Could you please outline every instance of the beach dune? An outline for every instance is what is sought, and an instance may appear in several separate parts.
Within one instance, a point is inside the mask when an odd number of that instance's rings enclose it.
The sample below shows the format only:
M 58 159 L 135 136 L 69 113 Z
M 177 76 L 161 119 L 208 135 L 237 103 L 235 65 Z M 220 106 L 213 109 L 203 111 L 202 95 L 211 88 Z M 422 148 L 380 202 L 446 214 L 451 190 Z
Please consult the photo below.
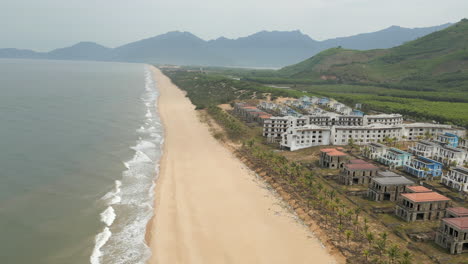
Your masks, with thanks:
M 237 263 L 244 264 L 257 263 L 261 264 L 286 263 L 335 263 L 335 260 L 305 226 L 299 223 L 278 198 L 265 188 L 265 184 L 260 180 L 233 155 L 211 136 L 207 126 L 199 121 L 194 107 L 181 91 L 164 75 L 158 69 L 152 68 L 160 92 L 159 109 L 165 128 L 164 154 L 161 160 L 160 176 L 156 184 L 155 215 L 148 225 L 147 238 L 152 254 L 149 264 L 206 264 Z

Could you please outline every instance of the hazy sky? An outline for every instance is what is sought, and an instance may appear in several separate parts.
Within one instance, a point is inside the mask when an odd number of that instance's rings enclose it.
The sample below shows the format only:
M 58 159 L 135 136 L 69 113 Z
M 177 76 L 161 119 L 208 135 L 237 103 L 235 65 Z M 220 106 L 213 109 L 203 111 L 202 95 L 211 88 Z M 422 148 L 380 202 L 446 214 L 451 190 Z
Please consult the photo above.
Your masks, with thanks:
M 261 30 L 300 30 L 317 40 L 375 31 L 394 25 L 406 27 L 422 27 L 454 22 L 468 16 L 468 0 L 280 0 L 126 0 L 0 0 L 0 48 L 12 47 L 33 49 L 42 51 L 71 45 L 81 41 L 93 41 L 111 47 L 175 30 L 189 31 L 204 39 L 212 39 L 221 36 L 232 38 L 249 35 Z

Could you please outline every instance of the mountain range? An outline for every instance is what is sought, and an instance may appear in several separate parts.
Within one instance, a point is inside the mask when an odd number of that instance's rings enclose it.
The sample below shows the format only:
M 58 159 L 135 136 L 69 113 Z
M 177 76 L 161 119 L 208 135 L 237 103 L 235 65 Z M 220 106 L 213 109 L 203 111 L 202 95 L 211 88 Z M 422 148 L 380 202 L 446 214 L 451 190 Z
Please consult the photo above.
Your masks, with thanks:
M 222 38 L 206 41 L 188 32 L 175 31 L 134 42 L 115 48 L 110 48 L 91 42 L 81 42 L 72 46 L 58 49 L 48 52 L 37 52 L 30 50 L 22 50 L 10 48 L 6 49 L 0 49 L 0 58 L 43 59 L 66 60 L 83 60 L 104 61 L 135 62 L 159 64 L 214 66 L 267 67 L 281 67 L 302 61 L 324 50 L 335 47 L 363 50 L 391 48 L 416 39 L 436 31 L 446 28 L 452 24 L 448 23 L 439 26 L 420 28 L 406 28 L 394 26 L 375 32 L 367 33 L 321 41 L 317 41 L 299 31 L 262 31 L 249 36 L 235 39 Z

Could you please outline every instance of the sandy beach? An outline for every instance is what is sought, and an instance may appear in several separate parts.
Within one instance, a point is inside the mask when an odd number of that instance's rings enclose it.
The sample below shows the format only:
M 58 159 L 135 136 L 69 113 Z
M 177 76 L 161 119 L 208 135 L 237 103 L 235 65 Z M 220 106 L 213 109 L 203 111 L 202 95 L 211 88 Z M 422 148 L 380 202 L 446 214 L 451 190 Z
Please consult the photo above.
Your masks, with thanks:
M 183 93 L 165 76 L 157 69 L 153 68 L 155 79 L 160 92 L 159 109 L 165 128 L 165 142 L 159 178 L 157 182 L 155 205 L 155 216 L 148 225 L 147 238 L 152 254 L 149 264 L 206 264 L 237 263 L 241 264 L 258 263 L 296 263 L 335 263 L 335 260 L 307 228 L 296 220 L 294 216 L 275 195 L 266 189 L 266 185 L 241 163 L 238 159 L 211 136 L 207 126 L 199 121 L 193 106 Z

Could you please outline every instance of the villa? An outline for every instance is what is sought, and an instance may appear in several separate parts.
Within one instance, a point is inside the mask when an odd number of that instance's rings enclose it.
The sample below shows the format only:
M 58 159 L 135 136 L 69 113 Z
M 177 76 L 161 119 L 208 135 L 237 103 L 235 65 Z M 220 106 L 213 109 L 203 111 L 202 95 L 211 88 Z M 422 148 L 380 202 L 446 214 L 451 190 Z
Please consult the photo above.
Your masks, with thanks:
M 440 146 L 440 147 L 434 158 L 436 160 L 443 163 L 445 165 L 450 166 L 454 164 L 457 165 L 462 165 L 466 162 L 468 158 L 468 152 L 462 149 L 449 146 Z
M 320 158 L 320 166 L 325 168 L 336 169 L 343 168 L 344 164 L 346 163 L 348 159 L 348 155 L 342 152 L 341 150 L 333 148 L 330 148 L 326 149 L 321 149 Z
M 419 178 L 425 178 L 429 176 L 433 177 L 437 177 L 442 175 L 442 170 L 443 164 L 427 158 L 420 156 L 411 159 L 408 163 L 404 165 L 404 170 L 408 173 Z
M 464 217 L 448 218 L 443 218 L 441 224 L 437 231 L 436 236 L 435 242 L 442 247 L 449 249 L 451 254 L 459 254 L 468 252 L 468 217 Z
M 401 150 L 394 148 L 389 148 L 385 153 L 377 158 L 378 161 L 383 164 L 392 167 L 400 167 L 407 163 L 409 160 L 411 156 L 411 154 Z
M 455 148 L 457 148 L 458 147 L 459 139 L 457 135 L 450 133 L 446 132 L 446 133 L 438 135 L 436 141 L 441 143 L 442 144 Z
M 420 192 L 416 193 L 402 193 L 398 199 L 398 201 L 396 205 L 395 214 L 404 220 L 408 222 L 419 221 L 434 220 L 441 219 L 445 217 L 445 210 L 449 207 L 450 203 L 450 199 L 438 193 L 434 192 Z
M 341 173 L 340 172 L 339 180 L 341 184 L 348 185 L 365 185 L 369 184 L 371 179 L 377 175 L 379 168 L 374 165 L 369 163 L 362 160 L 350 160 L 349 163 L 345 164 Z
M 447 174 L 443 175 L 441 179 L 441 183 L 447 186 L 460 192 L 467 192 L 468 194 L 468 168 L 462 167 L 454 167 L 456 168 L 451 168 L 449 172 Z
M 414 146 L 410 147 L 409 148 L 409 152 L 419 156 L 430 158 L 434 157 L 435 155 L 438 151 L 440 145 L 434 142 L 425 140 L 422 140 L 417 142 Z
M 375 160 L 380 156 L 384 155 L 386 152 L 388 148 L 388 147 L 382 144 L 373 142 L 371 143 L 370 143 L 364 148 L 363 155 L 368 158 L 371 159 Z
M 396 201 L 399 194 L 404 192 L 407 186 L 413 185 L 415 183 L 402 176 L 397 176 L 395 177 L 376 177 L 371 179 L 371 183 L 369 184 L 368 195 L 369 199 L 376 201 Z

